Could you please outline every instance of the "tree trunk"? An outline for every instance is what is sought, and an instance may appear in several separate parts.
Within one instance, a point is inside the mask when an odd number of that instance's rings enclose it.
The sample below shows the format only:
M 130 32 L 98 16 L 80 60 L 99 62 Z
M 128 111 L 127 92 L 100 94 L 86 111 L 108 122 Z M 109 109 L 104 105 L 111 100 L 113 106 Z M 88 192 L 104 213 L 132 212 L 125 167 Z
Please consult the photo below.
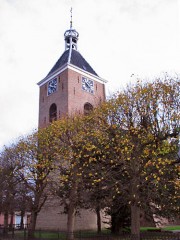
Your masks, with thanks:
M 28 236 L 33 237 L 34 237 L 34 233 L 36 225 L 37 216 L 37 212 L 36 211 L 32 211 L 31 213 L 31 217 L 30 224 L 28 231 Z
M 74 174 L 74 180 L 72 184 L 72 187 L 70 191 L 69 203 L 68 210 L 67 228 L 67 240 L 73 240 L 74 238 L 74 229 L 75 217 L 76 209 L 77 193 L 77 186 L 76 177 Z
M 133 204 L 131 207 L 131 229 L 132 239 L 135 240 L 140 240 L 140 209 L 138 205 L 137 204 Z
M 119 234 L 120 230 L 120 225 L 118 219 L 118 213 L 112 213 L 111 216 L 111 233 L 114 234 Z
M 131 196 L 131 231 L 132 239 L 135 240 L 140 240 L 140 208 L 138 203 L 139 201 L 139 191 L 138 187 L 140 184 L 140 174 L 139 170 L 140 166 L 140 159 L 135 157 L 136 151 L 132 154 L 134 154 L 134 160 L 131 161 L 131 167 L 133 175 L 131 181 L 130 180 L 131 192 L 130 190 Z M 136 139 L 135 140 L 136 142 Z
M 99 205 L 96 209 L 97 221 L 97 230 L 99 234 L 101 231 L 101 219 L 100 208 Z
M 20 229 L 24 229 L 24 216 L 25 212 L 23 211 L 21 211 L 21 218 L 20 225 Z
M 10 216 L 10 220 L 9 229 L 11 229 L 12 231 L 13 225 L 14 213 L 12 212 Z
M 67 227 L 67 240 L 73 240 L 74 238 L 74 230 L 75 214 L 75 209 L 74 204 L 71 204 L 70 202 L 68 212 Z

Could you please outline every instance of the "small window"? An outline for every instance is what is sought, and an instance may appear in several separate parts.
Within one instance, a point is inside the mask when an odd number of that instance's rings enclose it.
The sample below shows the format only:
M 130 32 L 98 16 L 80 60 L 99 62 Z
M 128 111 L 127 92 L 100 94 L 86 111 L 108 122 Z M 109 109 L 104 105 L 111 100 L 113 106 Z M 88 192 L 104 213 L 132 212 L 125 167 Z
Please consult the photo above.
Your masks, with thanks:
M 84 115 L 86 115 L 90 114 L 90 113 L 93 109 L 93 107 L 90 103 L 86 103 L 84 106 Z
M 54 103 L 50 106 L 49 113 L 49 122 L 52 122 L 57 120 L 57 107 L 55 103 Z

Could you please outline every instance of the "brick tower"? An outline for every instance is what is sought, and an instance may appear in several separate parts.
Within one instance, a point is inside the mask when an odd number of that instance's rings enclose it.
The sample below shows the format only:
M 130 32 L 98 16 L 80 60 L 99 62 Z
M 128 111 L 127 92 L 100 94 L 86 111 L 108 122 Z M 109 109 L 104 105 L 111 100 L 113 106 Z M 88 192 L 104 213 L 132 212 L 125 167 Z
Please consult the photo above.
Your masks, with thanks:
M 105 100 L 105 80 L 99 77 L 97 74 L 89 64 L 83 57 L 78 50 L 77 45 L 79 35 L 77 31 L 72 28 L 72 15 L 71 17 L 70 26 L 69 30 L 65 31 L 64 35 L 65 45 L 65 50 L 64 52 L 44 79 L 39 82 L 38 84 L 40 88 L 39 105 L 39 127 L 45 127 L 51 122 L 60 118 L 65 115 L 71 115 L 75 113 L 86 113 L 101 102 Z
M 105 100 L 105 83 L 106 81 L 99 77 L 97 74 L 89 64 L 82 56 L 77 49 L 77 44 L 79 35 L 77 31 L 72 28 L 72 18 L 71 16 L 70 29 L 64 32 L 65 45 L 65 50 L 64 52 L 44 79 L 39 82 L 38 84 L 40 88 L 39 103 L 39 127 L 42 128 L 48 126 L 51 122 L 60 118 L 66 115 L 72 115 L 76 113 L 82 113 L 86 114 L 95 107 Z M 49 197 L 38 215 L 37 222 L 38 228 L 47 229 L 57 229 L 66 230 L 67 216 L 68 215 L 60 213 L 64 211 L 64 207 L 60 203 L 58 198 L 53 197 Z M 90 229 L 96 229 L 96 214 L 89 210 L 81 209 L 80 214 L 76 216 L 75 223 L 75 230 Z

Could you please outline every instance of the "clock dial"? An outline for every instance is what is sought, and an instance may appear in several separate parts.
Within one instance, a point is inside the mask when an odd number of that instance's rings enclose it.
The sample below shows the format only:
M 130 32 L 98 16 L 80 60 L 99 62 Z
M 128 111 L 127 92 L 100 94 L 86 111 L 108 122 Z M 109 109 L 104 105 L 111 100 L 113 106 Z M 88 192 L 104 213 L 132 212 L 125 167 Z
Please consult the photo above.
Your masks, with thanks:
M 48 88 L 47 92 L 48 96 L 56 91 L 57 91 L 57 78 L 54 79 L 48 82 Z
M 82 90 L 83 90 L 92 94 L 94 93 L 94 84 L 93 80 L 83 77 L 82 78 Z

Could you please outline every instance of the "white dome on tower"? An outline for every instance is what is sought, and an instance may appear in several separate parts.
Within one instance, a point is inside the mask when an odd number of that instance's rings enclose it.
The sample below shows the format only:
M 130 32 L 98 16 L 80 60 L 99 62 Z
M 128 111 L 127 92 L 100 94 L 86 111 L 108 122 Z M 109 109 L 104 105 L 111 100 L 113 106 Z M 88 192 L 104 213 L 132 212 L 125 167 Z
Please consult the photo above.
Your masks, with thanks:
M 74 29 L 70 28 L 70 29 L 65 31 L 64 35 L 65 43 L 65 50 L 70 49 L 72 46 L 72 50 L 73 49 L 77 50 L 77 43 L 79 35 L 79 33 Z
M 79 35 L 79 34 L 76 30 L 72 28 L 72 7 L 71 10 L 71 18 L 70 25 L 70 29 L 65 31 L 64 35 L 65 43 L 65 50 L 72 49 L 78 50 L 77 49 L 77 43 Z

